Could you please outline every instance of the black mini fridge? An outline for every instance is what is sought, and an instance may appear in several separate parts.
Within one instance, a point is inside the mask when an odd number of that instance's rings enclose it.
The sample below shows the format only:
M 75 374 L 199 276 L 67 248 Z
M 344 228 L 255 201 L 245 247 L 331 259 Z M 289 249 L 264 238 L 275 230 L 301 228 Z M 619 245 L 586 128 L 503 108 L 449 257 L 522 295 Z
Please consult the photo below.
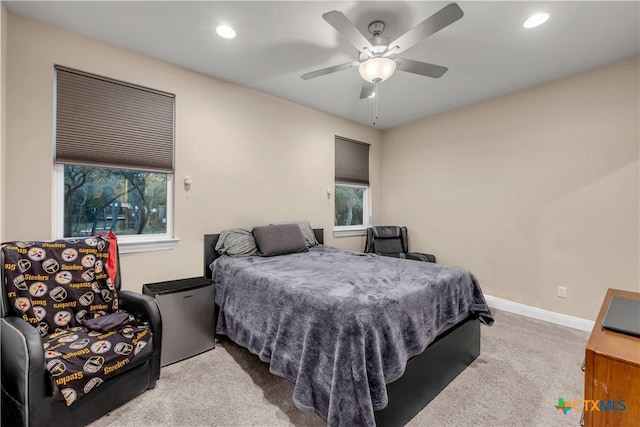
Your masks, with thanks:
M 161 313 L 163 334 L 162 340 L 161 366 L 165 366 L 215 348 L 215 313 L 214 288 L 211 280 L 201 277 L 191 278 L 147 284 L 143 285 L 143 293 L 152 296 L 156 299 Z

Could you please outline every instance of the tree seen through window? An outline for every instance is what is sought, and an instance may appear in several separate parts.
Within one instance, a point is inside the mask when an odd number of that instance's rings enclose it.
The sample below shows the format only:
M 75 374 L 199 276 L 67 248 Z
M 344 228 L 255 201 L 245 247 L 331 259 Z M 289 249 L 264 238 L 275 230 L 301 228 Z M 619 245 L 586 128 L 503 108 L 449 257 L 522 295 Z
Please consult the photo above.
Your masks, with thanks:
M 71 237 L 92 235 L 96 232 L 104 232 L 111 230 L 120 235 L 151 234 L 162 234 L 167 232 L 167 174 L 163 173 L 121 169 L 104 168 L 74 165 L 64 165 L 64 237 Z
M 363 213 L 365 188 L 361 187 L 346 185 L 335 185 L 335 213 L 334 226 L 347 226 L 364 225 L 363 219 Z

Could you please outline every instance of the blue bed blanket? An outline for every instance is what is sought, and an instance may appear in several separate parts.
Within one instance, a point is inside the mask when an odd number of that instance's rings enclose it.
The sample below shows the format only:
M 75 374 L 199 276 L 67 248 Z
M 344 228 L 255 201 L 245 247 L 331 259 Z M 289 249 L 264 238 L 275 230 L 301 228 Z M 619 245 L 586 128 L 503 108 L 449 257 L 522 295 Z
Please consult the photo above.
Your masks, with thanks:
M 477 316 L 484 324 L 493 324 L 493 319 L 478 283 L 472 274 L 463 268 L 345 251 L 320 245 L 306 252 L 273 257 L 218 258 L 212 265 L 216 304 L 221 306 L 216 331 L 249 350 L 270 366 L 270 372 L 295 382 L 293 400 L 298 408 L 314 412 L 326 420 L 329 426 L 375 426 L 374 411 L 384 408 L 388 404 L 386 385 L 402 376 L 409 358 L 422 352 L 441 333 L 471 315 Z

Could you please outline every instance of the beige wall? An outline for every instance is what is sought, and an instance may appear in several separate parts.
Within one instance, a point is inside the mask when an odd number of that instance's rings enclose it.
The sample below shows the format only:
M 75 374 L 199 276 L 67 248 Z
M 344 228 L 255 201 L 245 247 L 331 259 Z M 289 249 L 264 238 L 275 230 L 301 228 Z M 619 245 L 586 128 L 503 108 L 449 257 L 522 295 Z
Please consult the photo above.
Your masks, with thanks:
M 5 190 L 4 186 L 5 182 L 5 155 L 6 131 L 6 58 L 8 15 L 5 9 L 4 4 L 0 3 L 0 242 L 4 241 L 4 206 Z
M 435 253 L 441 262 L 467 267 L 476 274 L 485 293 L 544 309 L 594 320 L 607 287 L 640 291 L 639 210 L 639 70 L 637 57 L 383 132 L 383 204 L 378 216 L 384 223 L 405 224 L 409 227 L 412 250 Z M 556 286 L 567 286 L 567 299 L 556 297 Z
M 54 63 L 173 93 L 176 97 L 176 137 L 175 234 L 181 240 L 173 251 L 121 255 L 125 288 L 140 291 L 142 283 L 202 275 L 202 235 L 230 227 L 266 224 L 274 220 L 309 219 L 314 227 L 324 227 L 327 244 L 360 251 L 362 244 L 361 237 L 333 239 L 331 231 L 333 222 L 333 200 L 327 198 L 327 189 L 334 185 L 334 134 L 371 143 L 371 180 L 373 208 L 377 212 L 380 199 L 381 153 L 381 133 L 377 130 L 326 114 L 271 96 L 196 73 L 13 14 L 9 14 L 8 77 L 7 111 L 8 131 L 6 178 L 6 239 L 47 239 L 52 237 L 53 162 L 52 153 Z M 190 192 L 185 192 L 182 181 L 187 174 L 193 179 Z

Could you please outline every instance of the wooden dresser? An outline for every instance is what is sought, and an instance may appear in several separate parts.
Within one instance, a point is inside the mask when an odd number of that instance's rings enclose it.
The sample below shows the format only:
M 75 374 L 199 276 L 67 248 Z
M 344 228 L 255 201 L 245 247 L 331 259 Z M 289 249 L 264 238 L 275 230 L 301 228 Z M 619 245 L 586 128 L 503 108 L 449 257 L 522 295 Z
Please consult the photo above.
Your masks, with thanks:
M 601 309 L 586 347 L 585 364 L 585 400 L 592 400 L 615 401 L 619 410 L 618 401 L 624 399 L 626 408 L 624 411 L 602 410 L 598 411 L 590 410 L 584 411 L 584 425 L 588 427 L 605 427 L 640 426 L 640 338 L 625 334 L 605 329 L 601 326 L 612 297 L 617 296 L 635 299 L 640 299 L 640 293 L 619 290 L 609 289 L 604 299 Z

